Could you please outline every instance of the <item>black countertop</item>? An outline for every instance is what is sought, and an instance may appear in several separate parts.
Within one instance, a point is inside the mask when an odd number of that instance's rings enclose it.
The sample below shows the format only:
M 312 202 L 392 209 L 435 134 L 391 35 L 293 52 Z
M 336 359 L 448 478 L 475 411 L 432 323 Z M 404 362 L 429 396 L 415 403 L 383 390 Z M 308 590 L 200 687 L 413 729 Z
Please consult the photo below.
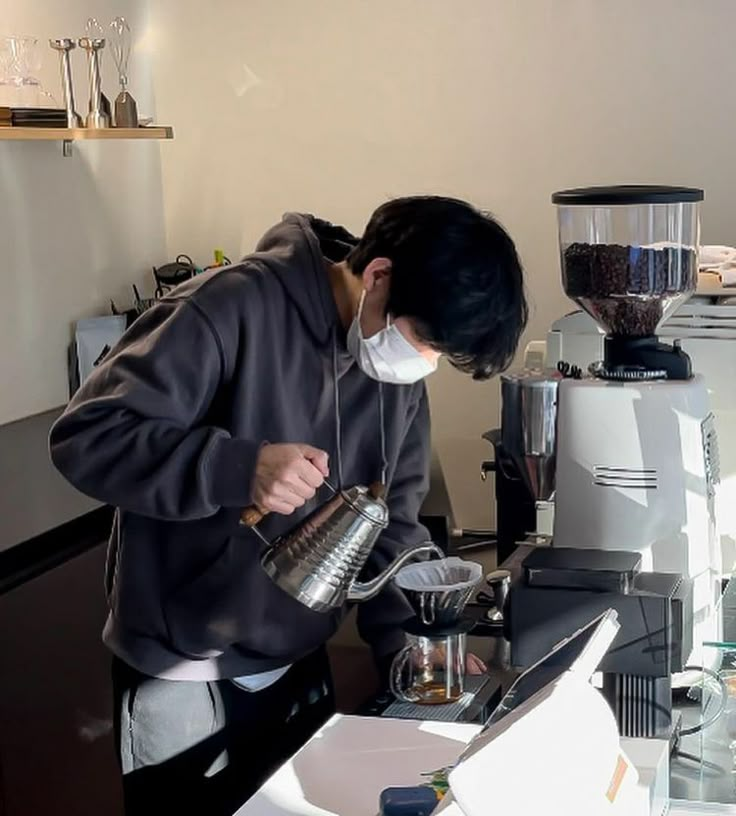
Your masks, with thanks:
M 63 409 L 58 409 L 0 426 L 0 595 L 85 551 L 104 542 L 110 530 L 112 509 L 90 499 L 77 491 L 55 470 L 48 453 L 48 437 L 51 426 Z
M 0 426 L 0 553 L 98 509 L 100 504 L 81 494 L 65 481 L 50 461 L 48 450 L 48 434 L 53 423 L 63 410 L 59 408 L 38 415 Z

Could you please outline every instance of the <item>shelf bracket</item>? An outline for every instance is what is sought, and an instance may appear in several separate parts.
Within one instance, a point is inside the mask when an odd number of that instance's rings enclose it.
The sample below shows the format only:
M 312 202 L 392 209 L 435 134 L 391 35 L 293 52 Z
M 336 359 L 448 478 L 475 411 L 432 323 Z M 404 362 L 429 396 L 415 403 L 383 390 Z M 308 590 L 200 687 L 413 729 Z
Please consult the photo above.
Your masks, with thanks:
M 67 157 L 67 158 L 72 156 L 72 140 L 68 139 L 62 139 L 62 153 L 63 157 Z

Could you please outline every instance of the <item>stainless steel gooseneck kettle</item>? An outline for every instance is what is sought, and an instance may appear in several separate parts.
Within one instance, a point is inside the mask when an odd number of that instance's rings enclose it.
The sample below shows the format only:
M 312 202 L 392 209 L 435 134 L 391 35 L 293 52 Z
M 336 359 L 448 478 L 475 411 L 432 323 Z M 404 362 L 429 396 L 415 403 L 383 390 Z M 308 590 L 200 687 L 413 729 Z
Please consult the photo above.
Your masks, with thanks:
M 322 612 L 341 607 L 347 601 L 357 602 L 368 600 L 376 595 L 405 563 L 418 554 L 433 552 L 443 558 L 443 552 L 430 541 L 409 549 L 396 558 L 382 573 L 364 584 L 356 580 L 381 532 L 388 524 L 388 507 L 383 498 L 384 486 L 378 483 L 369 488 L 358 486 L 335 492 L 334 496 L 314 511 L 299 526 L 270 543 L 255 526 L 267 515 L 252 506 L 242 512 L 241 524 L 253 529 L 268 546 L 261 560 L 263 568 L 276 585 L 288 594 L 312 610 Z

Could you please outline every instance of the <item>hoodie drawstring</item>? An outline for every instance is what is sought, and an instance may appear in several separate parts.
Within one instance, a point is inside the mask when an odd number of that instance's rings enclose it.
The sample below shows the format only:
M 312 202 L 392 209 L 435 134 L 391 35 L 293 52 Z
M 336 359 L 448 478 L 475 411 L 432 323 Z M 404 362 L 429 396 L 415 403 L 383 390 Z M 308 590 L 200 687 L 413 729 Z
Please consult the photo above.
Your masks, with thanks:
M 387 495 L 388 490 L 387 475 L 388 464 L 387 460 L 384 405 L 384 386 L 383 382 L 379 381 L 378 386 L 379 409 L 380 427 L 381 461 L 381 475 L 380 479 L 381 483 L 384 487 L 384 495 Z
M 344 489 L 343 479 L 341 434 L 341 423 L 338 370 L 338 359 L 336 329 L 333 329 L 332 338 L 332 360 L 334 391 L 335 433 L 335 445 L 337 466 L 338 492 Z
M 339 492 L 344 489 L 343 477 L 341 421 L 339 387 L 337 338 L 335 329 L 332 334 L 332 362 L 334 389 L 335 435 L 335 444 L 337 468 L 337 485 Z M 384 486 L 384 499 L 388 493 L 387 473 L 388 469 L 385 419 L 384 394 L 384 384 L 378 380 L 379 420 L 381 459 L 380 481 Z

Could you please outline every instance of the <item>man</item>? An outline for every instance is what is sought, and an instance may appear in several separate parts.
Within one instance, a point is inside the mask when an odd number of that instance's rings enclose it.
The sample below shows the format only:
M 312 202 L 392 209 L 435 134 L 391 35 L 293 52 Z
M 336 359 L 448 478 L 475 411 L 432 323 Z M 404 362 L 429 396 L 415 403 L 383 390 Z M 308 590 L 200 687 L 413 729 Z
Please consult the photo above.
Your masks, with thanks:
M 171 812 L 231 813 L 279 758 L 294 748 L 285 723 L 302 718 L 302 733 L 326 714 L 317 704 L 329 684 L 324 646 L 347 612 L 314 613 L 278 589 L 259 567 L 260 541 L 238 522 L 242 509 L 252 503 L 269 514 L 260 527 L 269 538 L 284 533 L 329 495 L 325 478 L 348 486 L 373 483 L 385 472 L 391 521 L 371 555 L 363 578 L 380 571 L 398 552 L 427 538 L 417 515 L 427 489 L 430 434 L 424 377 L 434 371 L 442 354 L 458 369 L 485 379 L 510 363 L 528 316 L 521 266 L 512 240 L 492 218 L 457 200 L 430 197 L 393 200 L 376 210 L 362 238 L 310 216 L 290 214 L 264 236 L 256 252 L 237 265 L 203 274 L 182 286 L 141 316 L 75 397 L 50 434 L 54 464 L 80 490 L 117 508 L 108 559 L 107 583 L 110 611 L 103 638 L 114 654 L 115 717 L 129 813 L 169 806 Z M 359 628 L 383 670 L 404 641 L 400 624 L 412 614 L 400 591 L 391 587 L 358 609 Z

